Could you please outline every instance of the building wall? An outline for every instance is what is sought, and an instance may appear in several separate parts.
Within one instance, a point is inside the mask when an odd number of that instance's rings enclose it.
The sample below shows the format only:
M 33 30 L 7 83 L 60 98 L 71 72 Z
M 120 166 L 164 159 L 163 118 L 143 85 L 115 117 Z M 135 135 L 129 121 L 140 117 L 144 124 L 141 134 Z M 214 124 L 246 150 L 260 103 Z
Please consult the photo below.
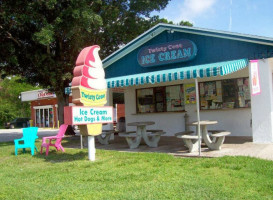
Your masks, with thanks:
M 273 142 L 273 86 L 272 88 L 273 81 L 272 77 L 273 69 L 273 58 L 269 59 L 267 59 L 259 60 L 258 64 L 259 68 L 260 80 L 261 89 L 261 93 L 252 97 L 251 100 L 253 103 L 253 105 L 251 109 L 252 110 L 253 122 L 253 141 L 257 143 L 268 143 Z
M 58 113 L 57 98 L 48 98 L 46 99 L 42 99 L 31 101 L 31 120 L 33 120 L 33 124 L 34 126 L 36 122 L 35 113 L 35 108 L 39 108 L 39 107 L 43 108 L 45 106 L 52 106 L 53 110 L 54 120 L 54 127 L 58 127 Z M 69 100 L 70 104 L 72 102 L 72 98 L 70 95 Z
M 33 125 L 37 124 L 36 123 L 35 112 L 35 108 L 33 107 L 40 107 L 42 108 L 44 106 L 48 106 L 52 105 L 54 118 L 54 127 L 57 127 L 58 126 L 57 107 L 56 108 L 57 103 L 57 99 L 56 98 L 52 98 L 50 99 L 44 99 L 33 101 L 31 101 L 31 119 L 32 119 L 34 124 Z
M 130 122 L 139 121 L 154 121 L 155 125 L 147 127 L 147 129 L 162 129 L 167 132 L 166 136 L 173 136 L 175 133 L 180 132 L 185 130 L 184 114 L 187 112 L 189 116 L 189 122 L 197 120 L 196 113 L 196 104 L 186 104 L 185 108 L 185 112 L 172 112 L 154 113 L 136 114 L 136 89 L 153 87 L 170 85 L 190 83 L 194 83 L 194 80 L 184 80 L 182 81 L 176 81 L 162 84 L 149 84 L 137 87 L 127 87 L 125 91 L 125 106 L 126 124 Z M 239 109 L 223 110 L 206 110 L 200 111 L 200 120 L 217 120 L 218 124 L 210 126 L 207 128 L 216 129 L 220 129 L 227 130 L 231 132 L 231 136 L 252 136 L 251 119 L 251 108 L 240 108 Z M 206 81 L 220 80 L 224 79 L 233 78 L 248 77 L 248 68 L 230 75 L 222 77 L 211 78 L 209 79 L 206 78 L 198 80 L 201 82 Z M 126 126 L 126 131 L 133 131 L 135 127 Z M 195 130 L 195 128 L 191 127 L 190 130 Z
M 105 69 L 106 77 L 109 78 L 150 72 L 177 68 L 193 66 L 212 63 L 225 61 L 229 61 L 239 59 L 255 59 L 262 58 L 266 57 L 273 52 L 273 46 L 269 45 L 255 44 L 256 43 L 234 40 L 214 37 L 188 33 L 176 32 L 171 34 L 165 31 L 160 34 L 152 38 L 148 41 L 128 54 L 123 57 L 112 64 Z M 192 60 L 185 62 L 174 63 L 170 65 L 163 65 L 155 67 L 141 67 L 138 63 L 137 56 L 141 48 L 146 46 L 174 41 L 181 39 L 188 39 L 192 41 L 196 44 L 197 48 L 197 53 L 196 57 Z

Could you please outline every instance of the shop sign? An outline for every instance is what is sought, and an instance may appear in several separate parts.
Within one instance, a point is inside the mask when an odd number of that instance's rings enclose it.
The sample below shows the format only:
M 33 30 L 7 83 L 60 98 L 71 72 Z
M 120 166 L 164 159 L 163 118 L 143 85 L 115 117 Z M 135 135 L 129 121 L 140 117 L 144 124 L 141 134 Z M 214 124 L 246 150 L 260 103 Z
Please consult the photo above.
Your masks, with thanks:
M 113 123 L 113 107 L 101 107 L 107 103 L 107 86 L 105 78 L 105 74 L 101 60 L 99 54 L 100 47 L 97 45 L 93 45 L 83 49 L 78 56 L 76 61 L 76 65 L 73 71 L 74 76 L 72 80 L 71 86 L 72 94 L 72 102 L 77 106 L 67 107 L 65 108 L 65 112 L 64 118 L 65 124 L 74 125 L 79 125 L 81 135 L 85 135 L 92 136 L 98 135 L 102 133 L 102 123 Z
M 94 90 L 90 90 L 83 87 L 79 87 L 81 88 L 80 97 L 82 103 L 86 104 L 99 105 L 97 104 L 103 105 L 107 103 L 106 94 L 106 90 L 100 90 L 102 91 Z M 72 89 L 73 91 L 73 88 Z
M 38 94 L 38 99 L 47 98 L 52 97 L 56 97 L 55 94 L 55 93 L 48 92 L 48 90 L 41 90 L 43 91 L 39 91 Z
M 113 107 L 108 106 L 100 107 L 95 107 L 77 106 L 68 106 L 64 108 L 64 113 L 66 113 L 65 120 L 65 124 L 72 125 L 79 125 L 96 124 L 109 123 L 113 123 Z
M 180 62 L 185 62 L 194 59 L 197 54 L 197 48 L 195 44 L 195 43 L 190 40 L 186 39 L 182 39 L 182 40 L 173 41 L 171 42 L 153 45 L 144 47 L 140 49 L 137 59 L 139 64 L 143 67 L 150 67 L 168 64 Z
M 257 95 L 261 93 L 260 82 L 259 70 L 258 65 L 258 60 L 252 60 L 250 61 L 251 75 L 251 92 L 252 96 Z

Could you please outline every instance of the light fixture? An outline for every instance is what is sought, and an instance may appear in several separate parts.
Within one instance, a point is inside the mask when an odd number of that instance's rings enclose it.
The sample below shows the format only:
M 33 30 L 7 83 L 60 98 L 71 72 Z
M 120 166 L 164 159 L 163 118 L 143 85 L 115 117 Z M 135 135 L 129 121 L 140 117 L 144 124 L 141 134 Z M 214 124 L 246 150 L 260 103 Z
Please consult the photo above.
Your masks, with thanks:
M 172 29 L 168 30 L 167 32 L 172 34 L 173 32 L 174 34 L 174 30 Z

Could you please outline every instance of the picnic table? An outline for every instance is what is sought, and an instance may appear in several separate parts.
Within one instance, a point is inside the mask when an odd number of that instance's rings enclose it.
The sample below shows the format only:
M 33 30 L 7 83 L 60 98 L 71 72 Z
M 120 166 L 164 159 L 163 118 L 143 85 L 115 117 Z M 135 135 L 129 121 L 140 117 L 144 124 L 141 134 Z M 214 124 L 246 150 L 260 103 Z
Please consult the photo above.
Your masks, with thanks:
M 206 120 L 198 122 L 200 123 L 200 133 L 201 137 L 210 150 L 220 150 L 225 138 L 225 136 L 229 135 L 231 133 L 224 130 L 212 130 L 208 131 L 207 126 L 209 125 L 213 125 L 219 123 L 216 121 L 215 121 Z M 197 121 L 187 124 L 190 126 L 196 126 L 196 132 L 197 134 L 198 123 Z M 214 134 L 209 134 L 209 132 L 213 133 Z
M 160 139 L 160 136 L 165 133 L 163 130 L 148 130 L 147 131 L 146 126 L 153 125 L 156 123 L 152 121 L 143 121 L 141 122 L 133 122 L 126 124 L 129 126 L 136 126 L 136 131 L 134 131 L 119 133 L 120 138 L 121 137 L 125 137 L 128 144 L 131 149 L 133 149 L 139 147 L 142 138 L 143 138 L 146 144 L 150 147 L 157 147 Z
M 103 129 L 101 134 L 96 136 L 96 139 L 97 137 L 99 143 L 104 145 L 108 145 L 112 134 L 114 134 L 116 131 L 114 129 L 106 130 L 108 129 Z M 80 139 L 81 149 L 83 149 L 84 144 L 83 137 L 80 133 Z M 104 126 L 108 124 L 105 123 L 101 125 L 103 125 Z M 86 140 L 86 137 L 85 138 Z

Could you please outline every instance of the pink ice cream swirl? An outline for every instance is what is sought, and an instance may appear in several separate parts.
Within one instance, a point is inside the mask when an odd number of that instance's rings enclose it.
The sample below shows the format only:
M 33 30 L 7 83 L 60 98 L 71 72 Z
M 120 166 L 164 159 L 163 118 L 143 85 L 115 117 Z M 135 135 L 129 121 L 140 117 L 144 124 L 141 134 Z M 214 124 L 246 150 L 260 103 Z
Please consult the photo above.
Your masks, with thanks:
M 82 50 L 79 55 L 76 62 L 76 66 L 73 71 L 74 77 L 72 81 L 72 87 L 75 86 L 82 86 L 89 89 L 96 90 L 102 90 L 107 88 L 105 77 L 105 73 L 103 68 L 102 66 L 102 62 L 100 58 L 98 53 L 100 49 L 99 45 L 95 45 L 93 46 L 87 47 Z

